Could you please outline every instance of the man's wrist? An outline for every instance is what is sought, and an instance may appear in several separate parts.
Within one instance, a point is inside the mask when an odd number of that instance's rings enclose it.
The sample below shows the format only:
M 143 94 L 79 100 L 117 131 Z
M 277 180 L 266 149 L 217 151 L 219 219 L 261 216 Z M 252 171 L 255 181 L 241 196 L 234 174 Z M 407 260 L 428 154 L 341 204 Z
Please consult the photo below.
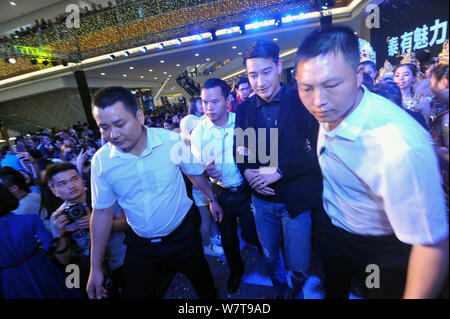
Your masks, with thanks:
M 209 204 L 215 203 L 217 201 L 217 197 L 215 193 L 212 197 L 213 198 L 208 198 Z

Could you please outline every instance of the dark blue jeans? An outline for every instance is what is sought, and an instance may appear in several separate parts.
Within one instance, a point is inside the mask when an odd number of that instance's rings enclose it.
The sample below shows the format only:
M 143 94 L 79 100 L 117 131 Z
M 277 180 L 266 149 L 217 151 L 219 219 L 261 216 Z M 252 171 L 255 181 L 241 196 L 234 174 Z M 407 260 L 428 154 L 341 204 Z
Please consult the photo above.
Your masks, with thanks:
M 276 291 L 280 293 L 284 293 L 288 290 L 287 275 L 285 268 L 288 269 L 293 284 L 300 281 L 305 278 L 295 278 L 298 277 L 307 277 L 310 275 L 311 243 L 311 212 L 304 212 L 294 218 L 290 217 L 284 204 L 268 202 L 252 196 L 252 200 L 255 210 L 255 221 L 258 237 L 262 245 L 264 258 L 271 280 Z M 283 248 L 285 257 L 284 263 L 286 267 L 284 267 L 280 254 L 281 248 Z M 297 287 L 293 287 L 295 291 Z
M 364 293 L 365 298 L 401 298 L 404 290 L 410 250 L 411 246 L 401 242 L 394 235 L 380 236 L 364 236 L 350 233 L 332 224 L 330 219 L 322 208 L 313 215 L 313 238 L 317 252 L 322 262 L 325 279 L 324 285 L 326 298 L 337 299 L 348 299 L 350 287 L 352 280 L 357 280 Z M 373 265 L 377 266 L 379 270 L 379 288 L 373 287 L 372 277 L 375 273 Z

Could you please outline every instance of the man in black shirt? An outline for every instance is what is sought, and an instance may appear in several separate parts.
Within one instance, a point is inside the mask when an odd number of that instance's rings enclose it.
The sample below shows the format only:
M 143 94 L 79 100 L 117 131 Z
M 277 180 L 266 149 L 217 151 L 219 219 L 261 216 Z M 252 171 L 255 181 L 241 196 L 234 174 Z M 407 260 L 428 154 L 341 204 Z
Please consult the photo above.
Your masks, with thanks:
M 264 258 L 268 266 L 270 276 L 276 292 L 275 298 L 300 297 L 303 284 L 310 273 L 311 233 L 311 213 L 321 202 L 322 180 L 317 158 L 310 150 L 314 149 L 318 124 L 310 115 L 301 102 L 296 91 L 279 82 L 279 76 L 282 71 L 282 62 L 279 58 L 279 47 L 272 41 L 258 40 L 249 46 L 243 61 L 251 85 L 256 94 L 247 100 L 238 108 L 236 117 L 235 146 L 236 162 L 240 171 L 247 180 L 252 189 L 252 200 L 255 210 L 255 221 L 259 238 L 263 248 Z M 285 258 L 284 263 L 289 271 L 293 289 L 289 288 L 280 253 L 280 246 L 284 246 Z M 246 140 L 242 135 L 248 136 Z

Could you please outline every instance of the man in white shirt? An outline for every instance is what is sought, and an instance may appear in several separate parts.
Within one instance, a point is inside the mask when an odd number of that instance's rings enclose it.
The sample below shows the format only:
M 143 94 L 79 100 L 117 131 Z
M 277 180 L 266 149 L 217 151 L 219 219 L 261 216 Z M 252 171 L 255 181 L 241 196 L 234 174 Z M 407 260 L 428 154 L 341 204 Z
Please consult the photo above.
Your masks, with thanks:
M 202 104 L 206 115 L 191 133 L 191 150 L 196 160 L 204 165 L 205 169 L 213 184 L 213 190 L 224 212 L 223 219 L 218 225 L 222 240 L 222 245 L 230 270 L 230 276 L 227 283 L 227 289 L 231 292 L 236 292 L 239 286 L 241 277 L 244 272 L 244 266 L 240 256 L 240 245 L 237 230 L 237 218 L 239 218 L 239 223 L 242 230 L 242 236 L 245 241 L 260 248 L 253 215 L 251 211 L 251 196 L 249 187 L 242 177 L 233 157 L 233 143 L 236 114 L 228 111 L 227 106 L 229 102 L 229 88 L 226 82 L 217 78 L 210 78 L 204 84 L 201 91 Z
M 113 215 L 113 206 L 116 200 L 125 212 L 128 224 L 132 227 L 126 234 L 127 251 L 124 263 L 124 273 L 127 286 L 125 294 L 127 298 L 156 298 L 159 278 L 167 271 L 181 272 L 190 280 L 196 291 L 199 298 L 214 298 L 216 294 L 213 278 L 204 255 L 199 230 L 191 219 L 192 200 L 188 199 L 181 169 L 185 170 L 192 181 L 209 198 L 211 211 L 217 220 L 221 220 L 222 212 L 203 173 L 203 167 L 194 163 L 186 164 L 178 158 L 182 143 L 178 134 L 162 129 L 144 127 L 144 113 L 138 109 L 136 101 L 129 90 L 119 87 L 109 87 L 98 91 L 93 98 L 93 115 L 107 143 L 92 158 L 91 175 L 92 203 L 93 212 L 91 222 L 91 270 L 87 289 L 90 298 L 101 298 L 106 296 L 106 290 L 102 287 L 103 277 L 101 266 L 101 259 L 111 227 Z
M 321 124 L 317 144 L 317 150 L 324 180 L 323 202 L 324 212 L 313 219 L 317 247 L 324 266 L 326 294 L 328 298 L 348 298 L 351 279 L 355 277 L 366 284 L 368 298 L 435 298 L 439 293 L 448 271 L 448 224 L 437 159 L 431 146 L 429 134 L 406 113 L 388 100 L 374 94 L 361 85 L 363 70 L 358 65 L 359 57 L 358 40 L 351 29 L 346 27 L 330 27 L 310 33 L 299 47 L 296 59 L 296 79 L 298 84 L 299 96 L 306 107 Z

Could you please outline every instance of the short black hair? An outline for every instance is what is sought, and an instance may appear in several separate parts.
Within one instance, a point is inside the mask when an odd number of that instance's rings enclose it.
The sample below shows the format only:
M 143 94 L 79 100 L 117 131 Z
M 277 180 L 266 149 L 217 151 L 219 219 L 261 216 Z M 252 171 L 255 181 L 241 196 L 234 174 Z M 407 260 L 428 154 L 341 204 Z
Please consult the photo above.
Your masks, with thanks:
M 217 78 L 211 78 L 207 80 L 204 82 L 202 89 L 209 89 L 213 88 L 218 87 L 221 89 L 221 92 L 225 99 L 227 99 L 230 93 L 230 89 L 228 85 L 224 80 Z
M 261 58 L 270 59 L 276 64 L 278 63 L 279 59 L 279 52 L 280 50 L 278 45 L 274 42 L 270 40 L 260 39 L 251 43 L 248 48 L 243 58 L 243 66 L 246 67 L 246 63 L 247 59 L 257 58 Z
M 250 85 L 250 83 L 248 77 L 240 77 L 237 83 L 236 84 L 236 89 L 239 89 L 239 86 L 242 84 L 248 83 L 246 84 Z
M 313 31 L 305 38 L 298 48 L 295 60 L 295 67 L 301 61 L 305 61 L 318 56 L 326 55 L 330 53 L 336 53 L 341 52 L 346 62 L 350 66 L 356 71 L 358 68 L 360 59 L 359 44 L 358 39 L 351 28 L 346 26 L 328 26 Z
M 0 180 L 2 180 L 1 184 L 4 184 L 7 188 L 11 187 L 15 185 L 16 186 L 23 191 L 30 193 L 30 190 L 23 175 L 18 171 L 13 168 L 5 166 L 5 167 L 0 168 Z
M 114 104 L 119 101 L 123 103 L 126 110 L 135 116 L 136 116 L 136 113 L 139 109 L 135 98 L 131 91 L 125 88 L 117 86 L 112 86 L 110 87 L 102 88 L 94 94 L 93 99 L 93 107 L 98 107 L 102 109 L 106 108 Z
M 397 106 L 402 107 L 402 94 L 400 89 L 396 84 L 394 81 L 382 81 L 373 88 L 372 92 L 377 94 L 386 98 L 397 105 Z
M 8 187 L 0 183 L 0 216 L 3 216 L 13 211 L 18 207 L 19 203 L 18 199 L 9 191 Z
M 47 184 L 52 186 L 52 178 L 57 174 L 70 170 L 75 170 L 79 175 L 79 173 L 75 165 L 69 162 L 56 162 L 58 163 L 53 163 L 47 166 L 47 167 L 44 172 L 44 179 Z

